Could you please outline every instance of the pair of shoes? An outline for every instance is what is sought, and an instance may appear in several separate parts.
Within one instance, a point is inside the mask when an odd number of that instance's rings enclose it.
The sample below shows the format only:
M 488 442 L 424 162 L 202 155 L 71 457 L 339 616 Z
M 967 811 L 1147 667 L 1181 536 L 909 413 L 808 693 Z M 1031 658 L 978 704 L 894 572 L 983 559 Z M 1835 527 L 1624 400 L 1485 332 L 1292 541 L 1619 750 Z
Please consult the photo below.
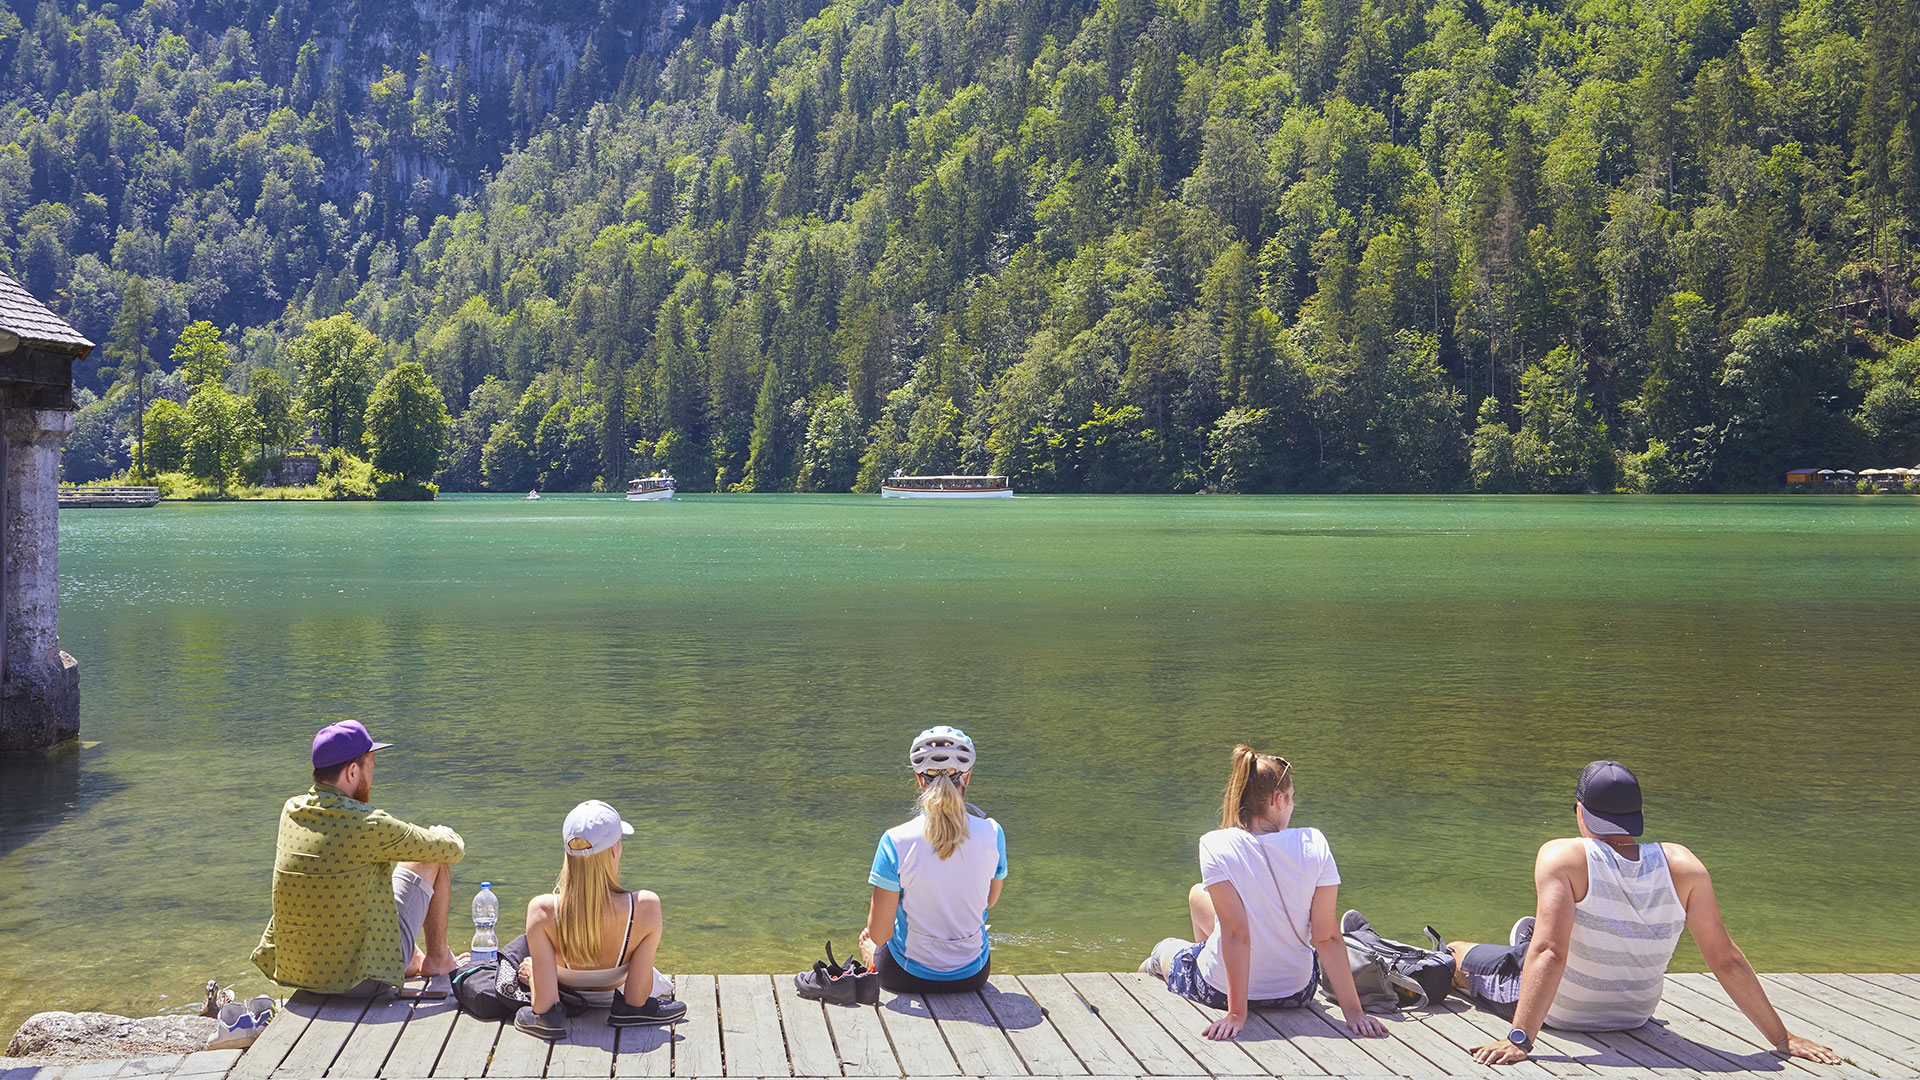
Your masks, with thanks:
M 1536 920 L 1534 916 L 1529 915 L 1523 917 L 1516 921 L 1510 931 L 1509 940 L 1510 946 L 1524 946 L 1530 943 L 1534 930 Z
M 812 971 L 796 974 L 794 978 L 797 993 L 803 998 L 844 1005 L 878 1005 L 880 989 L 877 973 L 868 969 L 856 958 L 843 967 L 834 960 L 830 941 L 826 943 L 827 961 L 816 961 Z
M 545 1040 L 557 1040 L 567 1035 L 567 1020 L 564 1006 L 557 1002 L 545 1012 L 536 1012 L 530 1005 L 519 1007 L 514 1019 L 514 1025 L 518 1030 Z
M 252 1044 L 277 1011 L 272 998 L 262 994 L 246 1004 L 230 1003 L 220 1006 L 217 1018 L 220 1025 L 209 1038 L 206 1048 L 210 1050 L 244 1048 Z
M 686 1004 L 674 1000 L 650 996 L 639 1007 L 628 1004 L 623 996 L 616 996 L 611 1006 L 608 1020 L 609 1026 L 618 1027 L 664 1025 L 679 1022 L 685 1018 L 687 1011 Z

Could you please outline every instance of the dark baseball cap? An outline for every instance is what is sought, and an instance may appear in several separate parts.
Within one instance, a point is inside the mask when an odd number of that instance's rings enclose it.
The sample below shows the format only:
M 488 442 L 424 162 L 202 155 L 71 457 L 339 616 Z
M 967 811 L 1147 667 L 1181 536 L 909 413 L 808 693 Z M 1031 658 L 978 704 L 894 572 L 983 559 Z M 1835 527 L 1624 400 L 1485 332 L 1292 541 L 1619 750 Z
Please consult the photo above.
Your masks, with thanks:
M 369 752 L 388 748 L 395 744 L 374 741 L 364 726 L 356 720 L 347 720 L 324 727 L 314 737 L 312 747 L 312 764 L 315 769 L 331 768 L 351 761 Z
M 1640 836 L 1644 830 L 1641 786 L 1634 773 L 1624 765 L 1616 761 L 1600 760 L 1587 764 L 1580 777 L 1576 794 L 1588 828 L 1594 835 L 1615 835 Z

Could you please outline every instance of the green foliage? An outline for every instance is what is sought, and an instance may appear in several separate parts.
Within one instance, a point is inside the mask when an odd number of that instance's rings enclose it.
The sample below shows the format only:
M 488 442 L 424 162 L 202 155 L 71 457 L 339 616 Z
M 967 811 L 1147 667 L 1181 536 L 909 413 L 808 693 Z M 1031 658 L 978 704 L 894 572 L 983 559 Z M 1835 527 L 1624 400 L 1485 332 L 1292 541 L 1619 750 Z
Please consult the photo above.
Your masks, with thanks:
M 368 396 L 374 380 L 381 343 L 350 315 L 343 314 L 309 323 L 302 334 L 291 343 L 287 352 L 301 374 L 299 406 L 327 447 L 353 451 L 362 446 Z
M 374 466 L 369 462 L 343 449 L 335 448 L 322 453 L 317 484 L 318 497 L 330 500 L 364 500 L 377 498 L 378 490 Z
M 448 438 L 450 424 L 442 395 L 420 363 L 412 361 L 400 364 L 384 375 L 371 393 L 364 421 L 373 465 L 381 471 L 399 476 L 406 486 L 432 475 L 438 467 Z
M 219 325 L 261 420 L 260 458 L 298 439 L 253 392 L 263 368 L 298 373 L 297 414 L 329 446 L 359 453 L 368 395 L 383 358 L 421 364 L 455 414 L 439 481 L 451 488 L 587 487 L 664 465 L 688 488 L 871 490 L 892 468 L 1000 470 L 1026 490 L 1582 491 L 1627 488 L 1771 489 L 1785 466 L 1920 460 L 1912 363 L 1900 357 L 1920 310 L 1920 0 L 1808 0 L 1752 7 L 1715 0 L 1551 7 L 1417 0 L 1381 9 L 1339 0 L 1175 4 L 1118 0 L 957 7 L 939 0 L 694 7 L 657 56 L 623 52 L 646 8 L 544 9 L 530 41 L 568 41 L 568 59 L 452 61 L 432 22 L 361 5 L 119 5 L 53 0 L 0 42 L 11 90 L 0 120 L 0 260 L 106 346 L 74 473 L 116 462 L 113 423 L 145 424 L 155 334 L 178 335 L 190 384 L 212 383 Z M 470 17 L 528 18 L 485 0 Z
M 1625 455 L 1622 462 L 1620 489 L 1627 492 L 1645 494 L 1669 494 L 1684 490 L 1682 478 L 1672 459 L 1668 446 L 1657 438 L 1650 438 L 1645 448 L 1637 453 Z
M 182 369 L 189 386 L 196 388 L 208 383 L 221 383 L 225 378 L 229 364 L 228 349 L 217 328 L 208 321 L 200 320 L 187 325 L 171 353 L 171 360 Z
M 161 398 L 149 405 L 143 418 L 142 429 L 145 433 L 143 459 L 147 468 L 159 472 L 177 471 L 186 465 L 191 434 L 191 423 L 187 410 L 173 400 Z
M 212 479 L 221 495 L 225 494 L 229 478 L 244 464 L 247 453 L 255 441 L 255 415 L 247 402 L 225 390 L 217 381 L 207 381 L 194 391 L 185 410 L 188 431 L 186 461 L 189 471 L 196 476 Z
M 295 396 L 293 388 L 277 370 L 267 367 L 256 367 L 249 373 L 247 401 L 253 412 L 254 431 L 259 444 L 259 454 L 262 459 L 283 451 L 303 433 L 305 427 L 296 421 L 294 410 Z

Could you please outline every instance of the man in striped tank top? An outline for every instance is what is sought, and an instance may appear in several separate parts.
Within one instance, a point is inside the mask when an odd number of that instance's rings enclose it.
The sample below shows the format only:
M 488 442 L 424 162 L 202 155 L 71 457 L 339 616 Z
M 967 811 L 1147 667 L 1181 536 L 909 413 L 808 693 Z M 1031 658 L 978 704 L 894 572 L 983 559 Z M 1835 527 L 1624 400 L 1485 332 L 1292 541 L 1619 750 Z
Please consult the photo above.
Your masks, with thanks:
M 1841 1062 L 1831 1049 L 1790 1033 L 1770 1003 L 1755 972 L 1725 928 L 1708 872 L 1688 848 L 1674 843 L 1638 843 L 1643 826 L 1641 789 L 1635 774 L 1617 761 L 1594 761 L 1582 772 L 1576 793 L 1578 837 L 1552 840 L 1540 847 L 1535 866 L 1537 912 L 1515 923 L 1507 946 L 1454 942 L 1455 986 L 1513 1022 L 1508 1037 L 1471 1051 L 1481 1064 L 1511 1064 L 1525 1060 L 1542 1025 L 1572 1031 L 1624 1031 L 1648 1022 L 1660 1001 L 1668 965 L 1682 931 L 1687 929 L 1724 990 L 1778 1053 L 1828 1064 Z

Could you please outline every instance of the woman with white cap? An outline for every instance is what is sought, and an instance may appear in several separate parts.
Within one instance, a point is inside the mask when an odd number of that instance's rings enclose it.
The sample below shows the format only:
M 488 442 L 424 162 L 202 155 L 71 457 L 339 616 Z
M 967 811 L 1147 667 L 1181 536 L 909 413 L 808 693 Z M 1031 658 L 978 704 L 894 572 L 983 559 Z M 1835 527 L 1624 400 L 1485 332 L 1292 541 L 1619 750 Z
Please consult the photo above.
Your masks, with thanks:
M 977 754 L 972 740 L 960 729 L 942 726 L 923 731 L 911 744 L 909 762 L 919 783 L 918 815 L 884 833 L 869 876 L 873 889 L 868 922 L 860 937 L 863 954 L 885 988 L 902 994 L 977 991 L 989 977 L 990 959 L 984 912 L 998 902 L 1007 870 L 1005 834 L 1000 825 L 964 800 Z
M 537 896 L 529 902 L 526 922 L 532 1004 L 517 1011 L 515 1027 L 542 1038 L 557 1039 L 566 1034 L 566 1019 L 559 992 L 563 986 L 592 1004 L 610 1007 L 609 1024 L 616 1027 L 673 1023 L 685 1016 L 686 1005 L 667 999 L 673 985 L 655 970 L 654 961 L 662 933 L 661 901 L 652 891 L 627 892 L 618 881 L 624 837 L 634 831 L 607 802 L 593 800 L 579 804 L 568 814 L 563 828 L 564 860 L 555 892 Z

